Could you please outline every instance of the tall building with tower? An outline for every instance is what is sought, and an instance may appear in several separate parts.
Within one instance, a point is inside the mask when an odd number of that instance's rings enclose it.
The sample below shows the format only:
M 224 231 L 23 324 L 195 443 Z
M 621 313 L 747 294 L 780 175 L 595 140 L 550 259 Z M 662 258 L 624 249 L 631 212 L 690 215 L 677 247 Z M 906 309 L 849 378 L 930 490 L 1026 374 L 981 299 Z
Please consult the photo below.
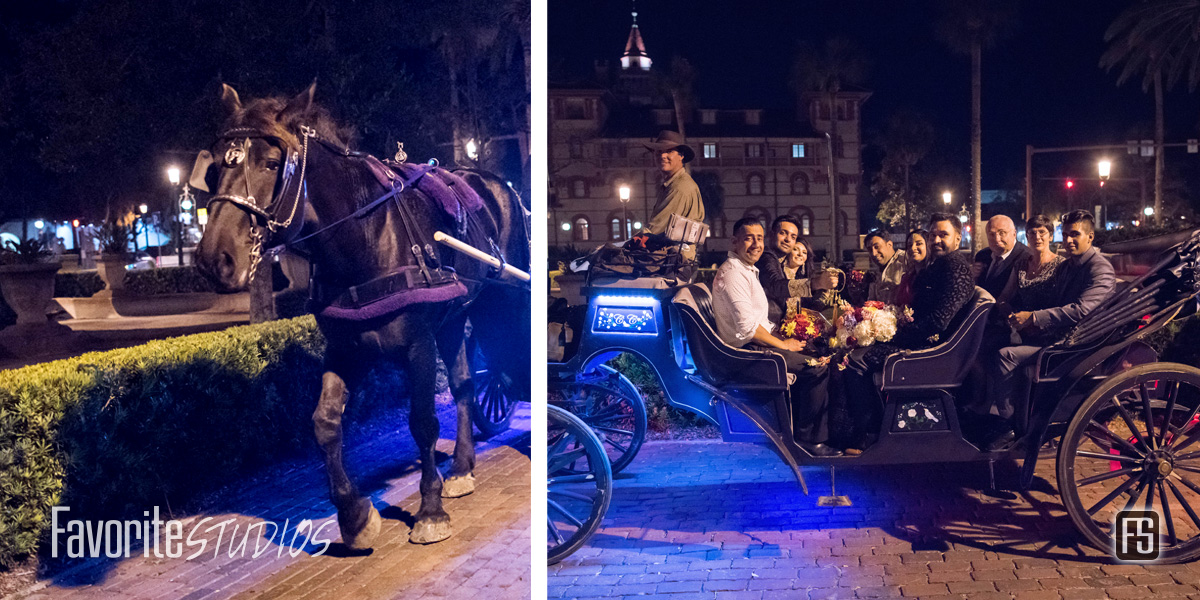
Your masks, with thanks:
M 780 214 L 793 214 L 802 222 L 801 233 L 819 251 L 858 249 L 858 196 L 863 190 L 861 156 L 861 108 L 870 95 L 866 90 L 850 89 L 838 93 L 831 103 L 820 93 L 802 94 L 795 109 L 704 106 L 702 97 L 683 117 L 688 142 L 697 156 L 687 167 L 703 193 L 711 236 L 706 245 L 709 250 L 725 250 L 733 223 L 747 215 L 768 223 Z M 546 220 L 550 245 L 586 247 L 623 239 L 649 221 L 659 182 L 656 158 L 642 145 L 664 129 L 680 130 L 673 101 L 655 90 L 655 70 L 663 68 L 663 61 L 653 62 L 634 9 L 625 49 L 616 65 L 599 59 L 592 77 L 571 81 L 549 82 L 549 206 Z M 618 191 L 623 185 L 630 188 L 629 200 L 623 205 Z

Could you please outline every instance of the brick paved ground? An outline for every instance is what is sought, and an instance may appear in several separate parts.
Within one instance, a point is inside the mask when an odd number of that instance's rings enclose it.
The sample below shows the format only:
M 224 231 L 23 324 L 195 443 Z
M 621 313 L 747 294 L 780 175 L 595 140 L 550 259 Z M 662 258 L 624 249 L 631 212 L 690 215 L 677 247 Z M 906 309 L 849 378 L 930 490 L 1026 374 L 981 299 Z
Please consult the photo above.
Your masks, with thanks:
M 658 595 L 671 599 L 882 598 L 1063 599 L 1181 597 L 1200 599 L 1200 564 L 1181 566 L 1115 565 L 1100 552 L 1083 544 L 1056 496 L 1052 456 L 1040 462 L 1033 489 L 1010 500 L 982 494 L 987 482 L 986 465 L 933 465 L 839 470 L 836 474 L 837 493 L 851 496 L 853 507 L 817 508 L 815 497 L 831 493 L 828 470 L 805 469 L 811 496 L 805 497 L 782 462 L 766 447 L 715 442 L 650 442 L 614 484 L 614 497 L 603 526 L 585 547 L 548 571 L 549 598 L 610 598 Z
M 311 519 L 318 524 L 336 518 L 328 497 L 323 466 L 315 460 L 301 461 L 262 480 L 254 481 L 238 494 L 216 501 L 224 509 L 184 519 L 184 535 L 204 516 L 215 519 L 198 527 L 196 537 L 209 540 L 206 553 L 194 560 L 141 557 L 141 553 L 119 562 L 92 561 L 6 599 L 39 600 L 50 598 L 124 600 L 164 598 L 193 600 L 223 598 L 353 599 L 416 598 L 530 598 L 530 498 L 529 424 L 527 406 L 515 417 L 512 430 L 478 446 L 477 489 L 473 495 L 444 501 L 455 528 L 455 537 L 435 545 L 419 546 L 407 543 L 412 516 L 419 504 L 419 473 L 415 471 L 415 448 L 406 426 L 348 447 L 346 464 L 363 491 L 369 491 L 383 518 L 383 529 L 371 555 L 350 557 L 339 543 L 319 557 L 300 552 L 293 558 L 276 544 L 255 559 L 253 545 L 267 546 L 262 528 L 248 540 L 246 553 L 228 557 L 228 535 L 214 558 L 218 530 L 202 535 L 210 526 L 232 517 L 242 529 L 252 522 Z M 444 405 L 440 411 L 443 433 L 437 449 L 446 454 L 453 449 L 453 412 Z M 339 539 L 335 519 L 320 537 Z M 195 553 L 199 546 L 184 549 L 184 557 Z M 321 550 L 319 543 L 308 550 Z

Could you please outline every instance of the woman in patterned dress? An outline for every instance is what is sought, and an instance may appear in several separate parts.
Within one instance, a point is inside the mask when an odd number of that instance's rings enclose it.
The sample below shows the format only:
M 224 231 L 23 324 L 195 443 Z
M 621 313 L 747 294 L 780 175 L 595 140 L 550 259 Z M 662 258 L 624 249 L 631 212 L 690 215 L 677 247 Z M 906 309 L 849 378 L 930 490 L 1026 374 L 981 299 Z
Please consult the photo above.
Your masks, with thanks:
M 1062 304 L 1057 296 L 1054 276 L 1065 259 L 1051 250 L 1051 242 L 1053 235 L 1053 223 L 1047 216 L 1039 214 L 1030 219 L 1026 224 L 1026 235 L 1031 252 L 1024 264 L 1018 266 L 1018 276 L 1015 281 L 1017 288 L 1012 294 L 1010 306 L 1002 308 L 1001 314 L 1008 314 L 1012 312 L 1038 310 Z

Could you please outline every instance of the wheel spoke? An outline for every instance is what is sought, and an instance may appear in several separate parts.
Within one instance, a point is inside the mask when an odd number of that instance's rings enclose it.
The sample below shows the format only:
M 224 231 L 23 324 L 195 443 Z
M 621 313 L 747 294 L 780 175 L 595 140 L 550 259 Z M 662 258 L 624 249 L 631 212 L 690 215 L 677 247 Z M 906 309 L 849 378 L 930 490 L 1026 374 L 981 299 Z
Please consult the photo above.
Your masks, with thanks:
M 562 515 L 566 521 L 578 528 L 583 528 L 583 522 L 581 521 L 558 503 L 548 499 L 548 508 L 552 508 Z
M 1089 515 L 1094 515 L 1097 511 L 1111 503 L 1115 498 L 1126 491 L 1139 481 L 1137 478 L 1130 478 L 1123 483 L 1094 505 L 1087 510 Z
M 1143 412 L 1143 416 L 1147 430 L 1146 440 L 1152 450 L 1157 448 L 1156 434 L 1154 432 L 1153 417 L 1148 390 L 1145 382 L 1139 383 L 1139 394 L 1141 401 Z M 1151 495 L 1153 489 L 1151 486 Z
M 555 539 L 556 545 L 563 545 L 566 541 L 559 531 L 557 526 L 551 518 L 547 514 L 547 520 L 548 530 Z
M 1098 422 L 1093 419 L 1088 426 L 1093 426 L 1103 435 L 1112 442 L 1126 450 L 1139 457 L 1144 456 L 1144 453 L 1126 440 L 1115 434 L 1104 425 Z
M 1145 511 L 1152 511 L 1154 506 L 1154 496 L 1155 486 L 1153 480 L 1151 480 L 1147 488 L 1146 493 L 1146 500 Z
M 1122 476 L 1131 475 L 1141 470 L 1140 466 L 1136 467 L 1127 467 L 1119 470 L 1106 472 L 1079 480 L 1076 485 L 1079 487 L 1083 487 Z
M 610 438 L 606 438 L 604 441 L 608 444 L 619 450 L 622 454 L 628 452 L 629 446 L 626 445 L 624 446 Z
M 548 459 L 548 471 L 552 473 L 572 465 L 581 459 L 586 457 L 586 450 L 582 448 L 578 448 L 556 455 L 552 458 Z
M 1160 437 L 1158 441 L 1158 446 L 1161 447 L 1165 445 L 1168 432 L 1171 430 L 1171 420 L 1174 414 L 1174 410 L 1178 394 L 1179 385 L 1179 381 L 1172 381 L 1168 383 L 1167 392 L 1167 404 L 1164 415 L 1164 422 L 1160 432 Z M 1160 380 L 1159 385 L 1163 384 Z
M 1177 543 L 1177 539 L 1169 502 L 1164 488 L 1163 479 L 1156 482 L 1167 527 L 1169 542 L 1172 546 Z
M 632 437 L 634 431 L 627 430 L 611 427 L 599 426 L 595 426 L 594 429 L 600 431 L 611 434 L 622 436 L 627 436 Z
M 585 474 L 563 475 L 561 476 L 549 477 L 547 481 L 547 485 L 590 483 L 595 481 L 595 476 L 590 473 Z
M 1172 471 L 1171 476 L 1190 489 L 1194 492 L 1200 494 L 1200 486 L 1188 479 L 1179 475 L 1178 471 Z
M 1128 511 L 1135 507 L 1143 492 L 1147 487 L 1147 482 L 1143 479 L 1139 484 L 1136 490 L 1130 497 L 1122 510 Z
M 1075 454 L 1079 457 L 1126 463 L 1138 464 L 1140 465 L 1142 461 L 1140 459 L 1123 455 L 1106 454 L 1087 451 L 1077 450 Z
M 1186 438 L 1186 441 L 1173 450 L 1176 452 L 1181 452 L 1200 440 L 1200 436 L 1197 436 L 1196 433 L 1200 432 L 1200 427 L 1189 427 L 1178 435 L 1176 439 L 1181 440 Z
M 589 504 L 594 502 L 596 498 L 585 494 L 562 490 L 553 490 L 548 492 L 548 494 L 581 501 Z
M 1178 470 L 1194 473 L 1200 474 L 1200 467 L 1189 466 L 1176 463 L 1173 465 L 1173 469 Z
M 1113 396 L 1112 401 L 1117 409 L 1119 414 L 1130 430 L 1132 434 L 1139 444 L 1148 451 L 1150 450 L 1149 446 L 1143 439 L 1138 427 L 1134 423 L 1133 419 L 1121 402 L 1118 397 Z
M 1169 447 L 1173 446 L 1182 439 L 1184 433 L 1193 429 L 1192 422 L 1200 411 L 1200 402 L 1196 402 L 1196 404 L 1191 410 L 1178 430 L 1171 430 L 1175 435 L 1170 446 Z M 1178 452 L 1182 450 L 1176 447 L 1175 451 Z M 1176 382 L 1176 390 L 1178 387 L 1178 382 Z
M 1182 493 L 1174 483 L 1169 479 L 1165 480 L 1167 486 L 1171 488 L 1173 494 L 1187 513 L 1195 525 L 1200 529 L 1200 517 L 1194 511 L 1184 497 Z

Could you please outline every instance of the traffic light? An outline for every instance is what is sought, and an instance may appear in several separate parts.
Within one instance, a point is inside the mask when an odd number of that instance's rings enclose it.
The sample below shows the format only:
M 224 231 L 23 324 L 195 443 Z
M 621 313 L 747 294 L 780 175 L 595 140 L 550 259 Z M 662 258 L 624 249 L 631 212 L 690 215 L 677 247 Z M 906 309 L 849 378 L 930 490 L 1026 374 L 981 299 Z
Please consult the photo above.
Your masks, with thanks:
M 1066 187 L 1067 189 L 1071 189 L 1073 188 L 1075 184 L 1073 180 L 1069 179 L 1066 182 Z

